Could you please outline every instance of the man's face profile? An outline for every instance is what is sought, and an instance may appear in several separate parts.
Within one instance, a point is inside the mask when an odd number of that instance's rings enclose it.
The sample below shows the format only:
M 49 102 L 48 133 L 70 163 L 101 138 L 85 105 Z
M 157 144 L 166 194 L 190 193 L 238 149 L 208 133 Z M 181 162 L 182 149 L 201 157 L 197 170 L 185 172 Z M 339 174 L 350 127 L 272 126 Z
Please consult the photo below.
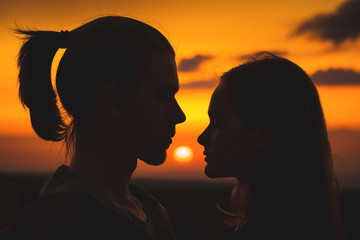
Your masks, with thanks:
M 146 72 L 143 74 L 144 78 L 140 80 L 138 85 L 136 99 L 131 111 L 133 119 L 131 126 L 134 130 L 133 139 L 135 146 L 137 158 L 151 165 L 160 165 L 166 160 L 166 151 L 172 142 L 171 138 L 175 135 L 175 125 L 185 121 L 185 116 L 178 104 L 175 98 L 175 94 L 179 88 L 179 82 L 177 74 L 176 64 L 173 56 L 168 55 L 151 56 L 146 67 Z

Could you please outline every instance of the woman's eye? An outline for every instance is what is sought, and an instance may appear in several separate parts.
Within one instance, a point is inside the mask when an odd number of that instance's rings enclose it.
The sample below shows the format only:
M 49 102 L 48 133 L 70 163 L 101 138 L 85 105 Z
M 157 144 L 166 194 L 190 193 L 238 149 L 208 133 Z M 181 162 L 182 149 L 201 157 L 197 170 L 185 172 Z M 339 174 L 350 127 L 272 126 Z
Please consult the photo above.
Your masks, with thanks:
M 214 118 L 212 122 L 212 123 L 214 127 L 218 127 L 219 126 L 219 122 L 217 118 Z

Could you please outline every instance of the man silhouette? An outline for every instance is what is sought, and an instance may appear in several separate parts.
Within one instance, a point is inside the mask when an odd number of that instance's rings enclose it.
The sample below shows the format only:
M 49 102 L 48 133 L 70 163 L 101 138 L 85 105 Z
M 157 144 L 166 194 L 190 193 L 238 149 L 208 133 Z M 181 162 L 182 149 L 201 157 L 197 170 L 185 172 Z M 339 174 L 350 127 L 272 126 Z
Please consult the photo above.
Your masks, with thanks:
M 133 19 L 115 16 L 109 16 L 96 19 L 70 32 L 17 31 L 28 36 L 19 54 L 20 79 L 20 98 L 23 104 L 29 108 L 32 125 L 37 135 L 46 140 L 58 141 L 65 139 L 68 152 L 72 157 L 70 166 L 60 166 L 44 185 L 38 198 L 17 216 L 3 223 L 0 232 L 7 236 L 43 239 L 88 237 L 130 239 L 174 239 L 174 234 L 167 213 L 160 203 L 149 193 L 137 186 L 131 184 L 131 178 L 139 159 L 151 165 L 159 165 L 165 162 L 167 149 L 170 145 L 177 124 L 185 121 L 185 116 L 174 97 L 179 85 L 173 49 L 164 36 L 152 27 Z M 67 125 L 56 104 L 56 95 L 52 89 L 50 77 L 39 79 L 49 71 L 51 60 L 59 47 L 67 48 L 57 70 L 56 87 L 60 101 L 71 121 Z

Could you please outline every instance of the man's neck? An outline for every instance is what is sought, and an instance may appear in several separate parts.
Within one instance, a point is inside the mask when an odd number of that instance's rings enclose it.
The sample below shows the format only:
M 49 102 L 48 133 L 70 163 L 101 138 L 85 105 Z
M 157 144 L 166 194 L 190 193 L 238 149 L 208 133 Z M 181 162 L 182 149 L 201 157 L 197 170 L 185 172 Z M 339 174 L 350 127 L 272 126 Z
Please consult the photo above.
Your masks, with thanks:
M 126 205 L 131 197 L 129 191 L 129 187 L 133 171 L 136 169 L 137 161 L 136 157 L 125 153 L 116 147 L 116 143 L 113 143 L 114 146 L 109 145 L 109 143 L 105 144 L 100 141 L 89 141 L 85 140 L 77 147 L 75 155 L 70 166 L 70 171 L 87 179 L 97 185 L 107 194 L 119 204 Z
M 129 163 L 131 160 L 120 157 L 115 165 L 113 164 L 110 165 L 102 164 L 102 161 L 109 160 L 109 156 L 103 155 L 96 159 L 96 154 L 87 156 L 82 154 L 74 158 L 69 170 L 78 175 L 87 179 L 98 186 L 120 207 L 126 209 L 142 221 L 146 223 L 147 217 L 145 214 L 141 203 L 136 197 L 131 195 L 129 188 L 132 173 L 136 167 L 136 159 L 134 160 L 135 164 L 131 167 L 124 163 Z

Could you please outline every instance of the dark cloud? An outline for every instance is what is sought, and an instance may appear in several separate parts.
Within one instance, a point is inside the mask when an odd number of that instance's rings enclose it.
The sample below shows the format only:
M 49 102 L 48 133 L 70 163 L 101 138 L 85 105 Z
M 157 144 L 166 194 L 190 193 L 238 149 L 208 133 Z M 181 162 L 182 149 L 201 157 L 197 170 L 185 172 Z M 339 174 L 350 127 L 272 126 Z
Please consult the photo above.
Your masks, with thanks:
M 360 85 L 360 73 L 352 70 L 340 69 L 329 69 L 325 71 L 320 70 L 315 73 L 311 76 L 315 84 L 320 85 Z
M 328 40 L 332 41 L 336 45 L 338 45 L 346 40 L 356 40 L 360 35 L 360 0 L 351 0 L 341 4 L 335 12 L 328 14 L 321 14 L 317 15 L 310 19 L 303 22 L 298 26 L 293 35 L 298 35 L 306 33 L 310 33 L 311 36 L 325 41 Z
M 213 57 L 209 55 L 203 55 L 199 54 L 191 58 L 185 58 L 179 61 L 178 70 L 182 72 L 189 72 L 197 70 L 200 64 L 205 61 L 212 59 Z
M 213 88 L 217 85 L 218 81 L 214 79 L 209 80 L 197 81 L 196 81 L 188 83 L 182 84 L 181 84 L 180 88 Z
M 253 52 L 255 53 L 241 55 L 237 58 L 242 61 L 246 61 L 250 59 L 248 58 L 250 58 L 258 53 L 259 52 Z M 269 51 L 269 52 L 281 57 L 286 56 L 288 53 L 285 51 Z

